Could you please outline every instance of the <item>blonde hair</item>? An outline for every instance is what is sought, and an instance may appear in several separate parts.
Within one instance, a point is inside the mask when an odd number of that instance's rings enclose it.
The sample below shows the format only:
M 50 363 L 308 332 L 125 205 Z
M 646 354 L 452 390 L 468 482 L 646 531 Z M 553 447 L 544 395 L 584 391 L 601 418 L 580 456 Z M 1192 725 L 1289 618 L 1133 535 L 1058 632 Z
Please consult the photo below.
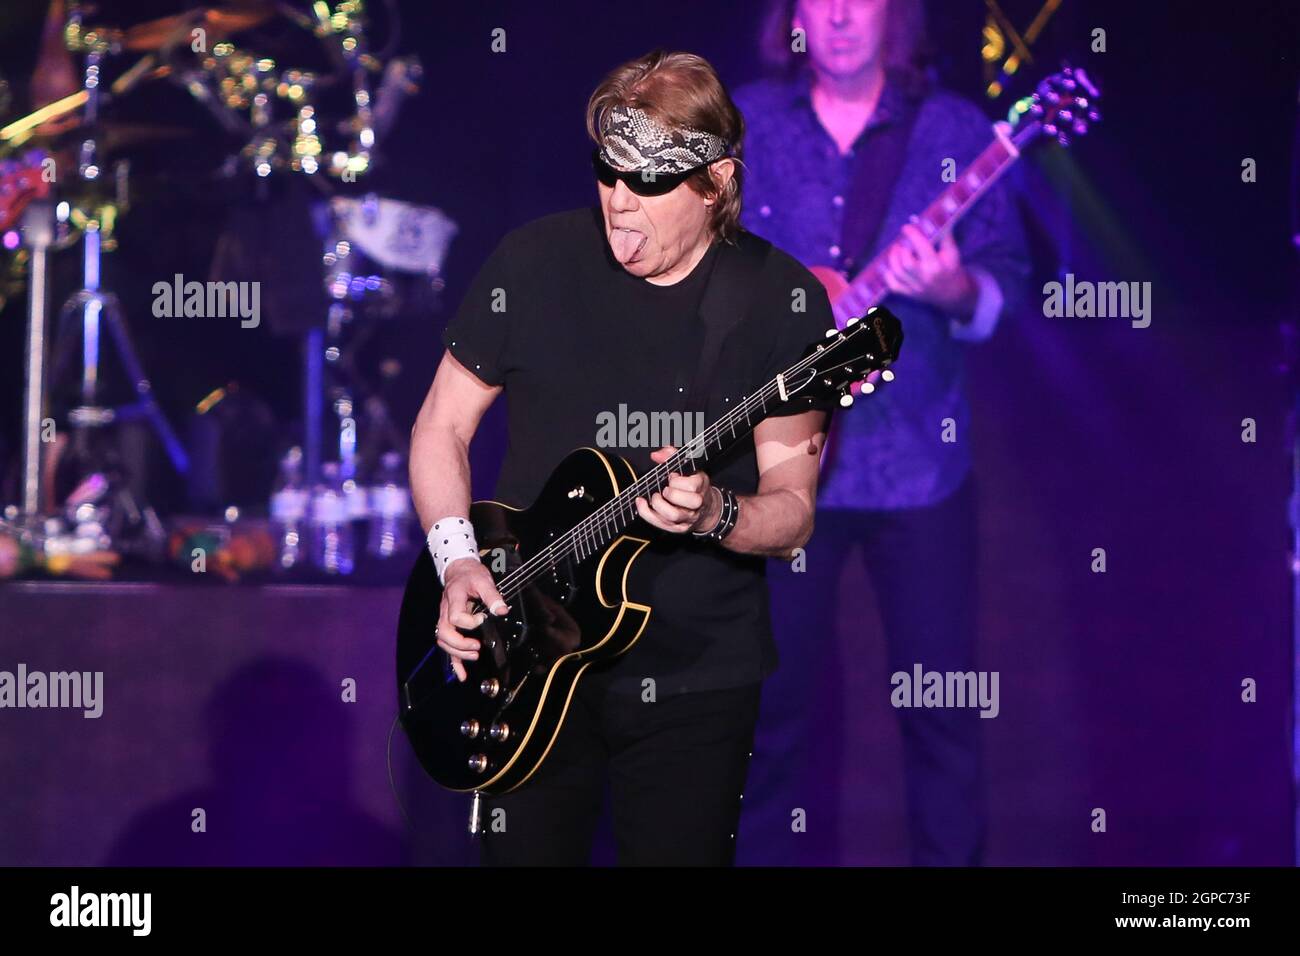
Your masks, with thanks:
M 589 135 L 599 146 L 608 123 L 608 112 L 616 106 L 638 107 L 658 122 L 671 127 L 688 127 L 717 135 L 729 145 L 728 155 L 735 160 L 734 174 L 724 187 L 720 189 L 707 166 L 694 171 L 685 182 L 697 194 L 714 200 L 709 213 L 711 228 L 725 241 L 734 243 L 738 233 L 742 199 L 742 145 L 744 130 L 743 117 L 731 99 L 713 67 L 701 57 L 690 53 L 656 50 L 616 67 L 606 75 L 592 94 L 587 105 L 586 122 Z

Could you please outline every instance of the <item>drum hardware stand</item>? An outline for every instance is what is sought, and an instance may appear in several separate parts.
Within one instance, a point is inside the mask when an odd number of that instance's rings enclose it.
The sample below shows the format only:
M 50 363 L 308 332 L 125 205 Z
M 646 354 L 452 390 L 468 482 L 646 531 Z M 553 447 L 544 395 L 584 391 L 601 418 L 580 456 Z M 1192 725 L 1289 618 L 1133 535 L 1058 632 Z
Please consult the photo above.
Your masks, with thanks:
M 43 444 L 41 440 L 42 423 L 45 415 L 47 386 L 46 379 L 49 300 L 48 252 L 54 241 L 54 204 L 47 199 L 31 203 L 24 215 L 23 236 L 30 250 L 28 281 L 28 318 L 24 407 L 24 442 L 20 523 L 28 528 L 37 527 L 41 517 L 40 497 L 43 471 Z
M 346 300 L 351 293 L 351 286 L 362 278 L 349 271 L 342 262 L 352 255 L 352 247 L 337 227 L 330 204 L 323 204 L 319 214 L 328 231 L 323 259 L 326 269 L 325 278 L 336 301 L 330 304 L 324 325 L 308 332 L 305 341 L 306 372 L 304 379 L 306 438 L 304 445 L 305 472 L 310 483 L 318 480 L 322 451 L 323 400 L 328 393 L 338 427 L 337 451 L 341 478 L 356 479 L 358 471 L 358 446 L 370 452 L 378 442 L 386 441 L 406 459 L 409 450 L 406 442 L 394 426 L 385 401 L 369 384 L 356 366 L 353 357 L 373 333 L 373 323 L 355 330 L 349 339 L 347 332 L 354 325 L 355 311 Z M 364 441 L 358 442 L 358 426 L 365 423 Z
M 77 336 L 71 333 L 72 316 L 81 312 L 81 367 L 80 405 L 68 413 L 74 446 L 84 452 L 89 448 L 89 430 L 138 419 L 147 420 L 162 443 L 174 469 L 183 476 L 189 471 L 188 455 L 154 399 L 151 386 L 131 340 L 117 297 L 101 287 L 102 248 L 106 222 L 110 227 L 118 209 L 127 207 L 125 164 L 118 164 L 116 171 L 116 198 L 96 208 L 86 223 L 82 236 L 83 287 L 67 299 L 60 314 L 60 341 L 52 377 L 56 381 L 66 364 Z M 87 54 L 83 85 L 87 95 L 84 120 L 90 131 L 81 145 L 78 175 L 89 184 L 101 179 L 94 127 L 98 116 L 101 52 L 93 51 Z M 106 324 L 119 359 L 138 397 L 134 403 L 118 407 L 107 407 L 100 403 L 101 319 Z M 148 539 L 155 544 L 161 543 L 162 526 L 151 506 L 136 501 L 129 493 L 112 495 L 132 523 L 142 522 Z
M 373 336 L 376 326 L 373 322 L 355 330 L 348 343 L 343 341 L 345 331 L 355 317 L 351 307 L 335 302 L 330 307 L 326 330 L 325 358 L 336 384 L 332 388 L 333 410 L 338 419 L 340 472 L 344 478 L 357 476 L 359 462 L 378 462 L 386 450 L 397 450 L 405 459 L 409 453 L 408 440 L 394 424 L 387 402 L 356 365 L 355 356 Z

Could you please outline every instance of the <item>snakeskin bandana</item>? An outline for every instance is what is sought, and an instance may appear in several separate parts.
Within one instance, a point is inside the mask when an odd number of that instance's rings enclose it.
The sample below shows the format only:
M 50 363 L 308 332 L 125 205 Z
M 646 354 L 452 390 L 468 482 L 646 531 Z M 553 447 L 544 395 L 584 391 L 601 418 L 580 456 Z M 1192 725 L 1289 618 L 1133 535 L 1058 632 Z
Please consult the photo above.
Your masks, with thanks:
M 686 127 L 672 128 L 660 124 L 639 108 L 617 105 L 609 111 L 604 130 L 600 155 L 605 162 L 617 169 L 625 171 L 647 170 L 656 173 L 676 174 L 690 171 L 722 157 L 727 152 L 727 145 L 723 139 L 714 134 Z

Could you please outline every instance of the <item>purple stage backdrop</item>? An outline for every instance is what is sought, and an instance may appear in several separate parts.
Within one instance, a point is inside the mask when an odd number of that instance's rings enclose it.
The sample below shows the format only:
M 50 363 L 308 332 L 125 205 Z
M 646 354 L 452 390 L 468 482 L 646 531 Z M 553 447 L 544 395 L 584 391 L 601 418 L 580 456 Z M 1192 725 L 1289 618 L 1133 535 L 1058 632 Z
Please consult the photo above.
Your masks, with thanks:
M 1012 174 L 1034 256 L 1022 308 L 968 355 L 979 535 L 977 667 L 1000 675 L 999 716 L 982 721 L 988 865 L 1293 865 L 1296 847 L 1292 589 L 1289 514 L 1295 395 L 1283 369 L 1285 333 L 1297 343 L 1296 16 L 1294 5 L 1245 2 L 1200 17 L 1195 5 L 1063 2 L 1004 96 L 987 100 L 980 55 L 989 3 L 928 3 L 936 78 L 995 119 L 1065 57 L 1103 83 L 1105 120 L 1079 145 L 1030 151 Z M 0 865 L 189 864 L 474 864 L 478 851 L 465 831 L 468 798 L 443 792 L 424 777 L 395 722 L 394 637 L 399 588 L 204 583 L 0 583 L 0 670 L 103 672 L 103 715 L 89 720 L 76 710 L 0 708 Z M 439 334 L 485 258 L 511 228 L 595 200 L 582 107 L 605 71 L 658 45 L 705 55 L 732 89 L 759 76 L 756 5 L 665 0 L 650 17 L 642 4 L 451 4 L 404 1 L 401 47 L 423 58 L 424 88 L 407 103 L 371 174 L 351 190 L 439 208 L 460 226 L 445 266 L 442 312 L 427 304 L 385 320 L 362 319 L 399 435 L 409 427 L 440 358 Z M 769 566 L 782 666 L 766 686 L 737 847 L 741 864 L 907 864 L 909 853 L 901 748 L 876 600 L 859 554 L 827 567 L 812 540 L 805 572 Z M 151 287 L 177 274 L 208 276 L 218 236 L 255 189 L 216 176 L 231 146 L 212 117 L 178 86 L 147 83 L 121 103 L 120 120 L 187 131 L 133 160 L 140 184 L 104 264 L 105 282 L 119 295 L 158 401 L 188 439 L 201 400 L 233 383 L 222 463 L 234 474 L 261 452 L 271 474 L 278 449 L 301 441 L 300 328 L 320 320 L 292 283 L 280 291 L 297 307 L 252 329 L 233 321 L 154 317 Z M 1150 283 L 1150 322 L 1048 315 L 1043 284 L 1070 274 L 1101 281 Z M 16 291 L 0 316 L 0 471 L 17 471 L 25 301 Z M 39 47 L 40 7 L 0 13 L 0 66 L 21 99 Z M 471 452 L 475 497 L 490 497 L 505 446 L 502 404 L 487 413 Z M 191 493 L 153 450 L 150 472 L 137 477 L 163 513 L 181 513 Z M 297 232 L 308 263 L 276 262 L 271 272 L 319 295 L 318 252 L 305 226 Z M 808 602 L 832 585 L 837 625 L 826 633 L 802 627 Z M 81 279 L 76 250 L 55 255 L 55 308 Z M 176 12 L 180 3 L 132 0 L 139 19 Z M 1028 25 L 1043 3 L 1005 1 L 1010 19 Z M 296 227 L 286 219 L 261 238 L 275 251 Z M 261 484 L 241 505 L 249 516 L 266 503 Z M 614 860 L 606 820 L 596 861 Z M 1092 50 L 1095 27 L 1107 28 L 1110 52 Z M 492 51 L 495 29 L 508 31 L 507 53 Z
M 981 504 L 980 668 L 1001 672 L 1000 714 L 984 724 L 990 864 L 1285 865 L 1292 859 L 1285 515 L 1288 464 L 1279 443 L 1242 444 L 1239 420 L 1252 413 L 1266 436 L 1282 431 L 1280 385 L 1267 374 L 1273 342 L 1268 329 L 1238 334 L 1236 361 L 1223 366 L 1173 314 L 1161 328 L 1046 327 L 1033 317 L 979 357 L 974 370 Z M 103 716 L 88 720 L 75 711 L 5 710 L 0 752 L 5 811 L 0 819 L 0 864 L 191 863 L 471 863 L 476 855 L 464 830 L 467 799 L 439 791 L 422 776 L 397 729 L 392 737 L 393 791 L 385 759 L 393 718 L 392 631 L 401 592 L 382 588 L 30 584 L 0 588 L 1 669 L 104 671 Z M 818 567 L 813 539 L 808 573 L 841 576 L 838 634 L 806 634 L 796 626 L 807 585 L 785 565 L 770 566 L 783 664 L 767 685 L 738 844 L 742 864 L 903 864 L 909 860 L 899 745 L 871 591 L 858 560 L 832 570 Z M 780 762 L 802 748 L 816 748 L 816 778 L 790 782 Z M 816 707 L 808 737 L 790 737 L 791 710 Z M 783 691 L 804 684 L 811 669 L 816 704 Z M 1107 573 L 1090 571 L 1095 547 L 1107 549 Z M 1242 702 L 1245 679 L 1258 683 L 1258 702 Z M 806 812 L 806 833 L 790 828 L 795 806 Z M 1090 827 L 1098 807 L 1107 813 L 1104 834 Z M 193 832 L 196 809 L 204 812 L 207 832 Z M 605 836 L 597 859 L 613 859 Z

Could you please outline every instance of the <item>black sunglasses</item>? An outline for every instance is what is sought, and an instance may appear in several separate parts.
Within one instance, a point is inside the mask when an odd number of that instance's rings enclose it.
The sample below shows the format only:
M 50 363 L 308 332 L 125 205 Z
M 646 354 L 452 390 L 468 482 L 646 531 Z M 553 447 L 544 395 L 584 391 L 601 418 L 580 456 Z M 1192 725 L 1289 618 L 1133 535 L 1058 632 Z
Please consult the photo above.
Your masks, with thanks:
M 599 149 L 593 152 L 592 161 L 597 180 L 603 185 L 611 188 L 621 179 L 633 193 L 642 196 L 654 196 L 663 195 L 675 189 L 695 172 L 710 165 L 718 160 L 707 163 L 688 171 L 676 173 L 655 172 L 646 170 L 620 171 L 611 166 L 601 158 Z

